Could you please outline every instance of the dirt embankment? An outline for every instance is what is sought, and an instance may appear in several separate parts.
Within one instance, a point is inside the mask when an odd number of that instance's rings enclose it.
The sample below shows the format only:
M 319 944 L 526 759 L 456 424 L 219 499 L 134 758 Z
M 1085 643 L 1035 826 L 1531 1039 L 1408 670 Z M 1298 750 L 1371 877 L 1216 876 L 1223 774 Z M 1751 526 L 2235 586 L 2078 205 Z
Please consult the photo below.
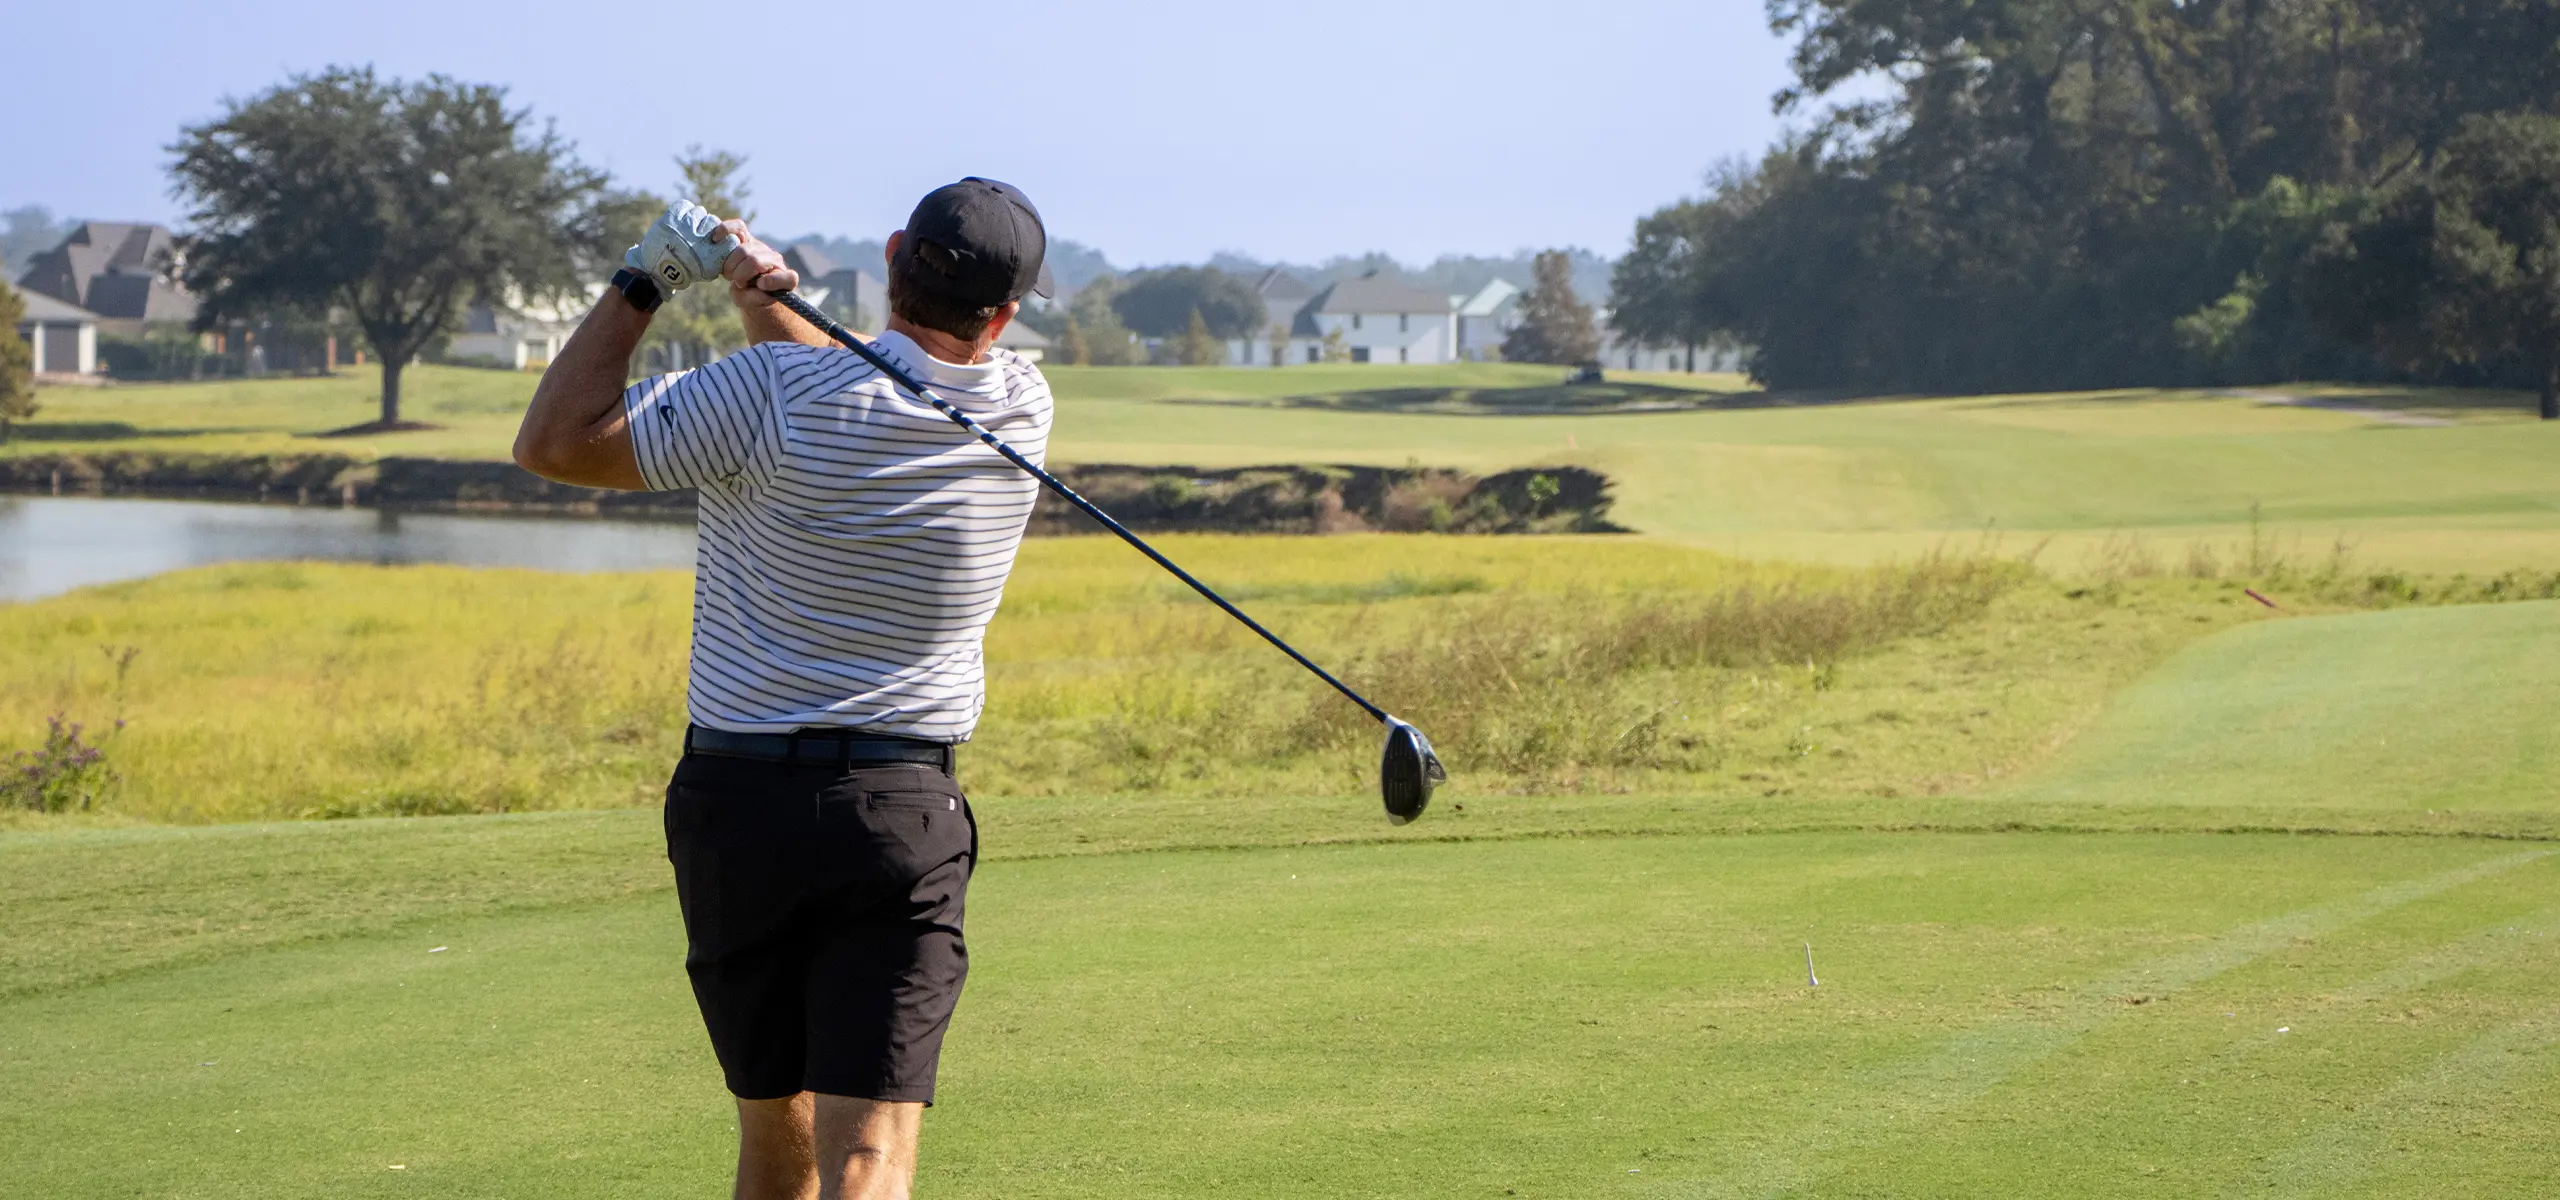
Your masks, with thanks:
M 1066 483 L 1132 528 L 1147 530 L 1312 533 L 1376 531 L 1489 533 L 1616 532 L 1607 515 L 1613 500 L 1606 476 L 1577 467 L 1530 468 L 1483 477 L 1443 469 L 1346 466 L 1277 466 L 1209 470 L 1182 467 L 1087 464 L 1054 469 Z M 118 453 L 0 458 L 0 491 L 73 495 L 121 495 L 384 507 L 410 511 L 491 512 L 684 520 L 693 516 L 692 493 L 613 493 L 550 483 L 507 463 L 390 458 L 369 462 L 331 454 L 247 456 Z M 1098 532 L 1098 525 L 1044 489 L 1031 532 L 1046 535 Z

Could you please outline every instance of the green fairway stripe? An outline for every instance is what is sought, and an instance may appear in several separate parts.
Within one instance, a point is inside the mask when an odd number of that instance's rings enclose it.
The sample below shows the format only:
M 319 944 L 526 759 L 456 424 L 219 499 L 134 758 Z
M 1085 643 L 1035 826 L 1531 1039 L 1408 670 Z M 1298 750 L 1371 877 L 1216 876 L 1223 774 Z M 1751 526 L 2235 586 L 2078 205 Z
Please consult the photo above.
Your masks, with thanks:
M 2560 928 L 2560 907 L 2549 907 L 2526 915 L 2499 918 L 2451 942 L 2426 949 L 2346 987 L 2322 994 L 2322 1006 L 2331 1011 L 2348 1011 L 2409 995 L 2469 972 L 2493 966 L 2519 968 L 2508 960 L 2526 947 L 2526 940 L 2512 936 L 2514 931 Z M 2178 1069 L 2184 1083 L 2201 1084 L 2247 1071 L 2265 1054 L 2285 1044 L 2288 1034 L 2263 1028 L 2256 1035 L 2200 1064 L 2184 1064 Z M 2377 1099 L 2369 1098 L 2363 1103 L 2369 1112 Z
M 2401 907 L 2505 874 L 2549 857 L 2553 851 L 2533 850 L 2501 856 L 2423 878 L 2385 885 L 2351 897 L 2240 927 L 2201 949 L 2155 958 L 2073 989 L 2055 1016 L 1992 1021 L 1948 1039 L 1930 1057 L 1869 1074 L 1853 1091 L 1862 1099 L 1826 1116 L 1820 1128 L 1745 1158 L 1725 1173 L 1691 1181 L 1664 1181 L 1675 1194 L 1704 1197 L 1769 1197 L 1804 1192 L 1822 1177 L 1828 1164 L 1853 1148 L 1890 1134 L 1901 1133 L 1969 1106 L 2027 1067 L 2061 1050 L 2129 1010 L 2118 997 L 2136 992 L 2157 996 L 2193 987 L 2286 947 L 2344 929 Z
M 2476 1108 L 2477 1097 L 2530 1071 L 2550 1071 L 2555 1063 L 2549 1053 L 2560 1048 L 2560 1002 L 2480 1036 L 2443 1055 L 2387 1092 L 2364 1099 L 2355 1112 L 2307 1137 L 2251 1180 L 2253 1193 L 2280 1196 L 2340 1197 L 2378 1170 L 2380 1157 L 2392 1147 L 2394 1133 L 2419 1123 L 2423 1117 Z

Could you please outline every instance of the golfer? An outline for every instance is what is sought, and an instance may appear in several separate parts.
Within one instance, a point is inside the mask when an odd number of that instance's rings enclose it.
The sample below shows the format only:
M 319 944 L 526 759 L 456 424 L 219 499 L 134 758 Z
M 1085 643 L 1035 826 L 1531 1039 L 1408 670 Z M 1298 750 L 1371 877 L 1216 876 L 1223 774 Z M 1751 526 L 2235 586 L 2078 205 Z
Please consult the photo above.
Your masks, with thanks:
M 746 226 L 680 203 L 654 224 L 542 378 L 514 448 L 518 464 L 556 482 L 620 490 L 698 489 L 699 528 L 685 751 L 666 794 L 665 829 L 688 940 L 686 968 L 740 1119 L 736 1197 L 908 1197 L 922 1109 L 931 1103 L 940 1048 L 966 975 L 963 898 L 977 856 L 975 822 L 955 776 L 955 757 L 984 707 L 982 643 L 1037 496 L 1034 479 L 771 299 L 800 281 Z M 1036 462 L 1044 452 L 1053 403 L 1039 370 L 993 344 L 1029 293 L 1050 296 L 1043 223 L 1030 201 L 1007 184 L 972 177 L 931 192 L 887 243 L 890 319 L 872 346 Z M 711 365 L 624 385 L 653 311 L 671 290 L 723 284 L 754 344 Z

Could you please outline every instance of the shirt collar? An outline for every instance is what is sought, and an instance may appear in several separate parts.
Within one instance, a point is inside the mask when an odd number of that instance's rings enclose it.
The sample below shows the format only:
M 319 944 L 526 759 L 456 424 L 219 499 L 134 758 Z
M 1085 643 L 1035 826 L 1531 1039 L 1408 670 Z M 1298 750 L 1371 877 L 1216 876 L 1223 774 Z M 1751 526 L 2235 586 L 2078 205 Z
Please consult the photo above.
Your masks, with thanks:
M 1003 395 L 1005 370 L 996 353 L 991 351 L 984 362 L 968 365 L 952 363 L 933 357 L 906 334 L 885 330 L 873 340 L 874 347 L 895 361 L 919 381 L 939 390 L 953 390 L 984 396 Z

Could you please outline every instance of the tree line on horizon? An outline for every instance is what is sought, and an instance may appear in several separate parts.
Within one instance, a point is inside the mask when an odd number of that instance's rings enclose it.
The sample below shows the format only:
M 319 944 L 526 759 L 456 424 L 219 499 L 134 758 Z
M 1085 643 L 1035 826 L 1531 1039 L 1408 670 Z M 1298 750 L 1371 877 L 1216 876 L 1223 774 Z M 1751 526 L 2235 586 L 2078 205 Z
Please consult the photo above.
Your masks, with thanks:
M 1794 40 L 1791 83 L 1774 104 L 1817 119 L 1761 156 L 1714 170 L 1705 193 L 1643 216 L 1613 278 L 1618 331 L 1661 344 L 1745 344 L 1754 375 L 1767 387 L 1882 392 L 1962 392 L 2327 379 L 2497 384 L 2538 389 L 2546 419 L 2560 407 L 2560 0 L 1768 0 L 1771 27 Z M 1881 94 L 1810 109 L 1847 88 Z

